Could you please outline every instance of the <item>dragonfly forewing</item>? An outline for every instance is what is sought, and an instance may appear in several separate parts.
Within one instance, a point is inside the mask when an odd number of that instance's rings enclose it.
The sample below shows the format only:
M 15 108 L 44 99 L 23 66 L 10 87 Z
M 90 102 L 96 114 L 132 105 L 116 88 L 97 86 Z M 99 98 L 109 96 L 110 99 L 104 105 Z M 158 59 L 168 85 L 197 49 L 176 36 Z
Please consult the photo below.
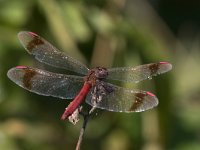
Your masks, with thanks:
M 74 98 L 82 87 L 83 85 L 83 78 L 81 77 L 71 75 L 67 75 L 54 73 L 39 69 L 28 67 L 23 66 L 19 66 L 9 70 L 7 74 L 10 79 L 17 84 L 25 89 L 38 94 L 40 95 L 57 97 L 60 98 L 65 99 L 69 99 Z
M 89 104 L 98 108 L 105 109 L 110 111 L 121 112 L 139 112 L 147 110 L 152 108 L 158 105 L 158 101 L 157 97 L 153 94 L 149 92 L 138 90 L 131 90 L 116 86 L 102 81 L 103 82 L 103 86 L 106 88 L 106 92 L 99 91 L 94 88 L 92 88 L 86 99 L 86 102 Z M 103 88 L 98 88 L 101 89 Z
M 32 32 L 24 31 L 22 31 L 18 33 L 18 37 L 20 41 L 24 47 L 28 52 L 29 53 L 35 56 L 35 58 L 39 61 L 58 68 L 62 68 L 68 70 L 82 74 L 86 75 L 89 69 L 85 66 L 85 65 L 62 52 L 57 49 L 44 39 L 36 34 Z
M 170 63 L 166 62 L 161 62 L 157 63 L 154 63 L 142 65 L 135 67 L 128 67 L 114 68 L 108 69 L 108 77 L 106 78 L 113 80 L 118 80 L 128 82 L 132 82 L 136 83 L 146 79 L 150 79 L 154 76 L 167 72 L 172 69 L 172 65 Z

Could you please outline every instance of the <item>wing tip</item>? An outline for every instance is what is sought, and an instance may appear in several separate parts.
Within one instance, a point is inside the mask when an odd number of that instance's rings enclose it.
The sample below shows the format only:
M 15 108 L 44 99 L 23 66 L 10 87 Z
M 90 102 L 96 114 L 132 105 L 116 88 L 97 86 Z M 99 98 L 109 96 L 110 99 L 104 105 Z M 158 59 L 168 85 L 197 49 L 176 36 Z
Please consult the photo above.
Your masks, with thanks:
M 165 66 L 170 70 L 172 69 L 172 64 L 168 62 L 160 62 L 158 63 Z
M 24 66 L 18 66 L 14 67 L 8 70 L 7 74 L 8 78 L 12 80 L 13 78 L 13 74 L 16 74 L 17 70 L 21 70 L 29 68 L 30 67 Z
M 156 94 L 155 96 L 154 94 L 150 92 L 146 92 L 147 96 L 146 94 L 146 99 L 145 103 L 147 104 L 143 104 L 139 107 L 138 108 L 135 112 L 141 112 L 152 109 L 157 106 L 158 106 L 159 102 L 157 96 L 156 98 Z
M 37 46 L 38 45 L 44 44 L 44 40 L 39 36 L 35 33 L 30 31 L 20 31 L 17 35 L 20 42 L 29 54 L 33 54 L 35 52 L 33 52 L 34 50 Z
M 160 66 L 161 73 L 164 73 L 169 71 L 172 70 L 172 64 L 168 62 L 159 62 Z
M 21 37 L 29 32 L 27 31 L 21 31 L 19 32 L 18 32 L 17 36 L 19 39 L 23 38 Z
M 150 92 L 146 92 L 146 93 L 149 98 L 149 105 L 151 106 L 147 109 L 151 109 L 155 107 L 159 104 L 158 98 L 157 98 L 155 94 L 154 96 L 154 94 Z
M 9 69 L 7 73 L 7 77 L 12 81 L 13 81 L 13 75 L 15 74 L 16 68 L 17 67 L 12 67 L 14 68 Z
M 26 48 L 27 44 L 29 40 L 28 41 L 29 38 L 28 31 L 20 31 L 17 35 L 18 38 L 20 42 L 23 46 L 26 50 Z

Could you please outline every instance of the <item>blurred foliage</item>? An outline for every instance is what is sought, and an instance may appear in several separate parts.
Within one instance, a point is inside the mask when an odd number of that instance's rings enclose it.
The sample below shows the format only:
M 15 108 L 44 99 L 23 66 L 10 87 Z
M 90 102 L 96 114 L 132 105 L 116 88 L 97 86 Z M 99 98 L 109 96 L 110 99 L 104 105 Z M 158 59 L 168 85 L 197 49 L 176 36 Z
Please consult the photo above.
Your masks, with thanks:
M 69 54 L 71 56 L 90 66 L 103 66 L 107 67 L 128 66 L 135 66 L 141 64 L 162 61 L 170 61 L 173 65 L 173 70 L 166 74 L 161 75 L 150 81 L 146 81 L 138 86 L 140 89 L 151 91 L 157 95 L 160 101 L 160 105 L 155 109 L 141 113 L 126 114 L 124 113 L 116 113 L 98 110 L 89 122 L 81 149 L 112 150 L 162 150 L 166 149 L 181 150 L 193 150 L 200 149 L 200 71 L 199 67 L 200 61 L 200 30 L 199 26 L 200 20 L 200 2 L 193 0 L 189 1 L 167 0 L 133 0 L 124 0 L 120 1 L 114 0 L 101 1 L 87 0 L 83 1 L 79 0 L 71 1 L 73 0 L 0 0 L 0 149 L 5 150 L 34 150 L 38 149 L 47 150 L 55 150 L 74 149 L 76 144 L 81 126 L 82 120 L 75 126 L 66 121 L 60 121 L 60 116 L 70 101 L 65 101 L 55 100 L 56 98 L 40 96 L 29 92 L 19 87 L 13 83 L 7 78 L 6 74 L 9 69 L 18 65 L 35 66 L 41 68 L 45 68 L 45 66 L 32 59 L 22 47 L 19 42 L 16 36 L 19 31 L 23 30 L 27 30 L 35 32 L 46 39 L 55 46 Z

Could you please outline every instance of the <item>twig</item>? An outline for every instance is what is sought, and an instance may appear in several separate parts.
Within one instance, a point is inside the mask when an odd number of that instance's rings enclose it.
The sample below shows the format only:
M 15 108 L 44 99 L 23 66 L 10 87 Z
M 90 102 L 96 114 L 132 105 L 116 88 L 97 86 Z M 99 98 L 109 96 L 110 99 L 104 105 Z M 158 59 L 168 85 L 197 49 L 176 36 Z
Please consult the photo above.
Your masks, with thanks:
M 83 140 L 83 136 L 85 132 L 86 127 L 89 119 L 91 115 L 94 111 L 96 108 L 97 107 L 92 107 L 88 114 L 84 114 L 82 113 L 84 121 L 83 122 L 82 128 L 81 128 L 78 141 L 76 147 L 76 149 L 74 150 L 80 150 L 80 147 Z

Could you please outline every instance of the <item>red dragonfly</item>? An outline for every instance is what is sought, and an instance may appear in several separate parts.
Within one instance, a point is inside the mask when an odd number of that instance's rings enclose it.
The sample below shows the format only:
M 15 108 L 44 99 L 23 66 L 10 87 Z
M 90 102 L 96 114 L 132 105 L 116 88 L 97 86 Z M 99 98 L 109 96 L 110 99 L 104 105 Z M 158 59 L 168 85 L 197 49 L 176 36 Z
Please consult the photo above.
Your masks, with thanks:
M 147 110 L 152 108 L 158 105 L 158 100 L 156 96 L 150 92 L 132 89 L 126 89 L 122 87 L 117 86 L 107 82 L 107 79 L 112 80 L 116 80 L 128 82 L 137 83 L 141 81 L 166 72 L 172 69 L 172 65 L 170 63 L 166 62 L 151 63 L 135 67 L 128 67 L 114 68 L 108 69 L 101 67 L 97 67 L 93 69 L 89 69 L 83 64 L 62 52 L 57 49 L 44 39 L 36 34 L 32 32 L 23 31 L 18 33 L 18 37 L 21 43 L 28 52 L 30 54 L 34 56 L 37 60 L 41 62 L 55 67 L 64 69 L 72 71 L 81 75 L 71 75 L 61 74 L 55 73 L 40 69 L 30 67 L 22 66 L 18 66 L 10 69 L 7 74 L 10 79 L 17 84 L 25 89 L 40 95 L 51 96 L 60 98 L 65 99 L 74 99 L 68 106 L 60 119 L 64 120 L 73 114 L 75 110 L 79 107 L 84 100 L 91 106 L 116 112 L 139 112 Z

